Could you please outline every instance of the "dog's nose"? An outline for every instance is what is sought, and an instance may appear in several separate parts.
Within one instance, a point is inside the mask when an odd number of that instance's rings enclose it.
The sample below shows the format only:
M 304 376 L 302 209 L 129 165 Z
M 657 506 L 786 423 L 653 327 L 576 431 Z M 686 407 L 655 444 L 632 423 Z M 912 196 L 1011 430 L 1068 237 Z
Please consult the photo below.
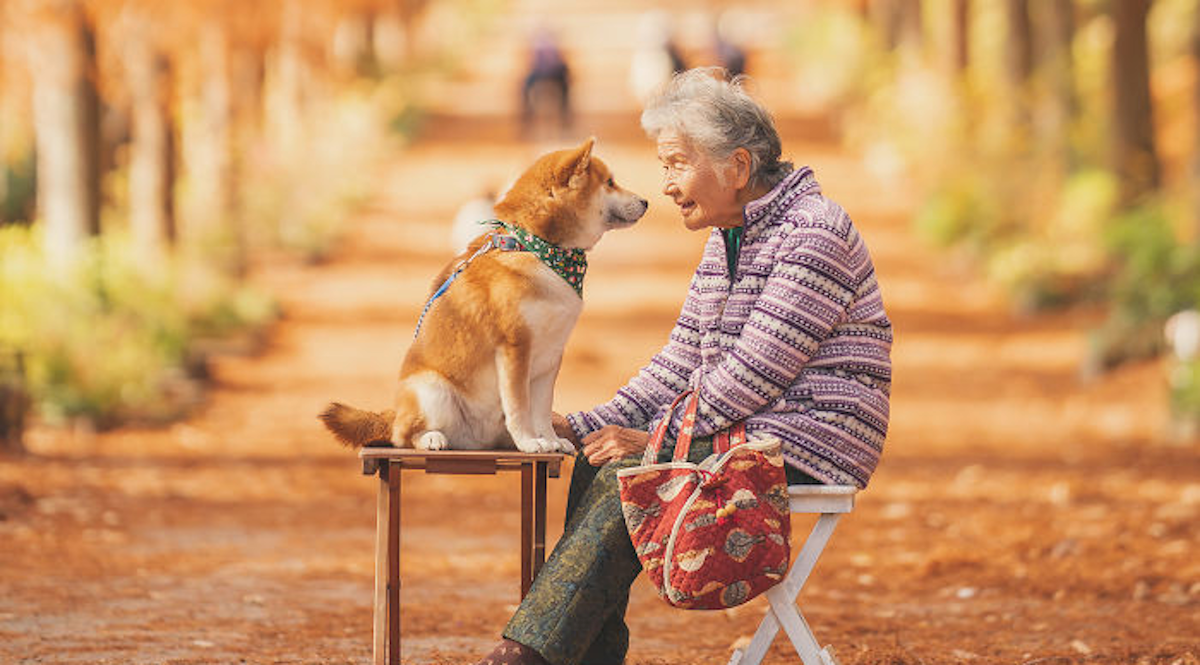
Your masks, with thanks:
M 638 200 L 642 209 L 643 213 L 648 209 L 648 204 L 649 206 L 648 200 L 639 198 Z

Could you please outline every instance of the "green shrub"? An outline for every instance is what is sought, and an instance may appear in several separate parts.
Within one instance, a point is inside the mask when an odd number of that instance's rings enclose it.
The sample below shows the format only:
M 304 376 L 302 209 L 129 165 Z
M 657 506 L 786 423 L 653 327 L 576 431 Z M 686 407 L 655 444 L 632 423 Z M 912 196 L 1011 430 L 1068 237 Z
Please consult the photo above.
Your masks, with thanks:
M 102 428 L 126 420 L 162 421 L 180 416 L 195 398 L 196 389 L 187 365 L 198 341 L 208 337 L 229 335 L 263 327 L 275 316 L 270 300 L 198 265 L 165 260 L 157 268 L 136 259 L 128 238 L 118 235 L 97 239 L 87 246 L 74 270 L 53 273 L 47 267 L 40 234 L 36 229 L 9 227 L 0 230 L 0 348 L 16 350 L 25 358 L 28 389 L 42 417 L 55 421 L 85 416 Z
M 1178 426 L 1182 426 L 1188 430 L 1184 438 L 1196 436 L 1196 426 L 1200 424 L 1200 360 L 1178 361 L 1171 367 L 1169 379 L 1170 395 L 1170 411 Z
M 933 193 L 918 210 L 913 222 L 919 234 L 934 244 L 943 247 L 966 246 L 977 252 L 991 243 L 1000 223 L 1000 217 L 983 180 L 975 177 L 966 176 L 960 179 L 947 181 L 944 186 Z
M 1060 190 L 1046 197 L 1046 204 L 1030 212 L 1031 218 L 1020 224 L 1004 242 L 994 244 L 987 261 L 988 276 L 1009 291 L 1021 310 L 1034 311 L 1063 307 L 1080 302 L 1092 302 L 1104 296 L 1106 275 L 1111 257 L 1101 240 L 1117 201 L 1117 184 L 1114 175 L 1102 170 L 1090 169 L 1069 175 Z
M 1106 319 L 1092 337 L 1092 362 L 1099 368 L 1112 367 L 1124 361 L 1155 356 L 1164 348 L 1163 327 L 1167 319 L 1178 311 L 1200 306 L 1200 248 L 1193 244 L 1181 242 L 1174 230 L 1170 215 L 1160 203 L 1149 203 L 1117 217 L 1109 226 L 1105 238 L 1113 266 L 1107 281 L 1109 309 Z

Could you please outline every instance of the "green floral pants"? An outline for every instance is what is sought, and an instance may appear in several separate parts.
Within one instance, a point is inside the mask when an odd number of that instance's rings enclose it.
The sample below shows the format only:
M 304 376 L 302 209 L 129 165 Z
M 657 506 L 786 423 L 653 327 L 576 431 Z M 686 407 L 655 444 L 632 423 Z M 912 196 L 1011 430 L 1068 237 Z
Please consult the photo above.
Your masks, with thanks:
M 564 532 L 520 606 L 504 630 L 503 636 L 534 649 L 553 665 L 618 665 L 623 662 L 629 643 L 629 632 L 624 619 L 631 585 L 642 569 L 627 532 L 621 508 L 617 470 L 639 465 L 642 457 L 634 456 L 611 462 L 599 468 L 590 465 L 581 452 L 575 460 L 569 491 Z M 712 453 L 711 438 L 693 440 L 688 459 L 697 463 Z M 800 471 L 787 467 L 788 484 L 810 484 L 819 482 Z M 659 453 L 659 461 L 669 461 L 673 453 L 673 442 Z

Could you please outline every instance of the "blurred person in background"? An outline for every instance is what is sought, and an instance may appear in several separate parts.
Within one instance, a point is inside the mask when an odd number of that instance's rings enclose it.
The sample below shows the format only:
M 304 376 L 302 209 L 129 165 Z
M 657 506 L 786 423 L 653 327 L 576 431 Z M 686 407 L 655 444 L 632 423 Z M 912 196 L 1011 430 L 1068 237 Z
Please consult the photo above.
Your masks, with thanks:
M 528 64 L 521 91 L 521 128 L 524 136 L 530 137 L 536 122 L 544 116 L 556 116 L 559 132 L 565 132 L 571 124 L 571 102 L 570 97 L 571 79 L 569 67 L 563 52 L 554 34 L 550 29 L 543 26 L 534 31 L 531 39 Z
M 669 15 L 661 10 L 647 11 L 639 18 L 637 30 L 638 34 L 638 45 L 635 49 L 630 63 L 629 80 L 630 89 L 638 101 L 643 104 L 676 74 L 686 70 L 686 64 L 675 39 L 675 31 Z
M 683 391 L 692 390 L 699 404 L 689 460 L 698 463 L 712 453 L 712 434 L 744 421 L 749 438 L 775 437 L 782 441 L 788 484 L 835 484 L 865 487 L 878 463 L 888 426 L 892 335 L 869 252 L 846 211 L 823 195 L 812 169 L 781 160 L 781 143 L 770 114 L 721 69 L 693 69 L 677 76 L 644 107 L 641 125 L 656 142 L 664 176 L 663 191 L 679 208 L 684 229 L 709 234 L 676 325 L 664 347 L 609 401 L 588 411 L 555 417 L 556 431 L 581 449 L 573 467 L 563 535 L 503 633 L 503 641 L 480 664 L 616 665 L 625 661 L 630 635 L 624 619 L 631 585 L 641 569 L 622 514 L 617 471 L 639 465 L 651 432 L 663 418 L 671 418 L 658 461 L 670 461 L 684 411 L 670 412 L 669 404 Z
M 731 78 L 735 78 L 746 73 L 746 54 L 744 49 L 740 44 L 740 39 L 738 35 L 737 15 L 730 11 L 724 11 L 714 24 L 713 37 L 713 48 L 717 59 L 717 63 L 726 70 Z

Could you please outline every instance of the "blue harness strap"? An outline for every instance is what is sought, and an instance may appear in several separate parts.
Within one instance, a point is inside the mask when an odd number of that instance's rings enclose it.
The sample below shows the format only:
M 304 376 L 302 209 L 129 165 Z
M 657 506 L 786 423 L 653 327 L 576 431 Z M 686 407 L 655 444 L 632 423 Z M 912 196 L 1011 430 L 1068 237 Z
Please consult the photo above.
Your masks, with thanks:
M 449 276 L 431 296 L 425 305 L 417 323 L 414 333 L 414 340 L 419 333 L 424 319 L 436 300 L 442 296 L 449 288 L 452 283 L 476 258 L 493 249 L 504 251 L 520 251 L 525 249 L 516 238 L 510 235 L 505 235 L 494 231 L 489 233 L 483 244 L 470 256 L 458 264 Z

